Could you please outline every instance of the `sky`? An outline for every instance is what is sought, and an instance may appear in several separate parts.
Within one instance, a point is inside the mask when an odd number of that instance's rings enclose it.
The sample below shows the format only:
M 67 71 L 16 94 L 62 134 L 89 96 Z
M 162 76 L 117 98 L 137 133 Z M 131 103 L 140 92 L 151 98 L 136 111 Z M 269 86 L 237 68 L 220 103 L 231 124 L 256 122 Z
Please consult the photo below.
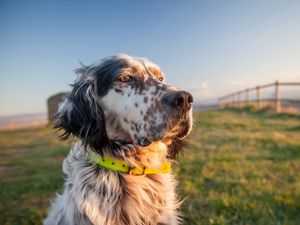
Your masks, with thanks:
M 159 65 L 166 75 L 167 83 L 177 86 L 192 93 L 199 104 L 213 103 L 220 97 L 234 91 L 276 81 L 300 81 L 300 1 L 282 0 L 222 1 L 181 1 L 177 0 L 127 1 L 122 0 L 100 1 L 57 1 L 30 1 L 0 0 L 0 116 L 25 113 L 47 112 L 46 101 L 48 97 L 58 92 L 70 90 L 69 84 L 73 83 L 76 77 L 73 71 L 80 66 L 79 61 L 88 65 L 104 57 L 119 53 L 125 53 L 130 55 L 146 57 Z

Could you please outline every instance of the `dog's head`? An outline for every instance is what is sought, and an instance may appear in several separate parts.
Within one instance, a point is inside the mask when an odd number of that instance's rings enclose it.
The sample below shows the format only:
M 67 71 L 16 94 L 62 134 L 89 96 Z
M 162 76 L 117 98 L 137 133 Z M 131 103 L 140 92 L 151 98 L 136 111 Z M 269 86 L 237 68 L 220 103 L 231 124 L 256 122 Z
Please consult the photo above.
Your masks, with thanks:
M 56 127 L 65 130 L 64 137 L 66 138 L 72 135 L 79 137 L 84 143 L 99 152 L 104 148 L 115 143 L 131 144 L 145 147 L 156 141 L 162 141 L 172 148 L 174 148 L 188 135 L 191 130 L 192 122 L 192 107 L 193 97 L 188 92 L 182 91 L 172 86 L 169 86 L 164 83 L 165 78 L 159 67 L 148 60 L 143 58 L 137 58 L 124 55 L 118 55 L 107 58 L 90 66 L 76 70 L 79 75 L 78 80 L 73 84 L 73 88 L 70 94 L 60 106 L 58 111 Z

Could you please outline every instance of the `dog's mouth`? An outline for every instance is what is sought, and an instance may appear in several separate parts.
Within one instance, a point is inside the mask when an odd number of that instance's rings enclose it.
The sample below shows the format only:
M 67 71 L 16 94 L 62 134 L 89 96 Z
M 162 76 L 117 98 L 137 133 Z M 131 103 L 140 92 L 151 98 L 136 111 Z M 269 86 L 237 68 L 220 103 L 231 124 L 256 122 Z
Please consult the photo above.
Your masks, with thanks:
M 169 131 L 165 129 L 161 130 L 156 130 L 157 132 L 153 135 L 149 135 L 142 137 L 130 138 L 128 135 L 127 138 L 122 138 L 122 140 L 119 140 L 124 143 L 131 144 L 135 145 L 136 144 L 142 147 L 146 147 L 150 145 L 151 145 L 151 143 L 159 141 L 168 142 L 172 141 L 174 139 L 185 139 L 189 134 L 191 130 L 192 124 L 192 122 L 188 120 L 183 120 L 185 121 L 180 121 L 171 129 Z
M 189 112 L 184 113 L 180 119 L 174 122 L 174 123 L 170 130 L 166 135 L 167 138 L 174 138 L 183 139 L 187 137 L 191 131 L 192 127 L 192 110 L 187 111 Z
M 143 146 L 141 147 L 146 147 L 150 145 L 153 141 L 146 137 L 141 137 L 143 138 L 139 138 L 138 141 L 138 145 Z
M 175 139 L 184 139 L 188 136 L 191 131 L 192 127 L 192 110 L 191 110 L 181 115 L 173 117 L 169 119 L 165 125 L 161 125 L 154 127 L 152 127 L 151 131 L 148 132 L 147 136 L 137 138 L 137 144 L 143 147 L 147 147 L 148 146 L 153 142 L 159 141 L 170 142 Z

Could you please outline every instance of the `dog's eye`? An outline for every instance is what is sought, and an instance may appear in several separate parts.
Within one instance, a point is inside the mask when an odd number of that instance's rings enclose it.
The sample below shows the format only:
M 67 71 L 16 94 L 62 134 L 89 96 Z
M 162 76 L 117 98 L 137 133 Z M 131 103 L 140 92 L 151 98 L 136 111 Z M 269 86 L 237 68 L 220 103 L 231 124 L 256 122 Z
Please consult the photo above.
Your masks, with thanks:
M 133 78 L 132 77 L 128 75 L 123 75 L 125 76 L 120 76 L 118 79 L 118 81 L 125 83 L 130 82 Z
M 158 80 L 162 82 L 164 79 L 162 76 L 157 78 L 159 79 Z

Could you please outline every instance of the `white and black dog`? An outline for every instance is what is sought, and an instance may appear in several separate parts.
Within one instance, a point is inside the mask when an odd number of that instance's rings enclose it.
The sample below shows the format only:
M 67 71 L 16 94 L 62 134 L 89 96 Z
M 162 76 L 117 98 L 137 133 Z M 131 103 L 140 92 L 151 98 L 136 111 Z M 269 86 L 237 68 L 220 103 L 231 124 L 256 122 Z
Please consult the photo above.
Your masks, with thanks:
M 180 203 L 177 199 L 176 192 L 176 182 L 171 170 L 167 167 L 175 158 L 179 151 L 183 146 L 184 140 L 191 130 L 192 124 L 192 107 L 193 97 L 189 93 L 164 84 L 164 76 L 159 67 L 144 58 L 131 57 L 126 55 L 116 55 L 77 70 L 79 77 L 76 82 L 72 85 L 73 89 L 60 106 L 57 115 L 56 128 L 63 130 L 62 138 L 74 136 L 79 139 L 63 162 L 63 171 L 66 176 L 63 193 L 56 198 L 48 216 L 43 225 L 174 225 L 179 224 L 180 218 L 178 210 Z

